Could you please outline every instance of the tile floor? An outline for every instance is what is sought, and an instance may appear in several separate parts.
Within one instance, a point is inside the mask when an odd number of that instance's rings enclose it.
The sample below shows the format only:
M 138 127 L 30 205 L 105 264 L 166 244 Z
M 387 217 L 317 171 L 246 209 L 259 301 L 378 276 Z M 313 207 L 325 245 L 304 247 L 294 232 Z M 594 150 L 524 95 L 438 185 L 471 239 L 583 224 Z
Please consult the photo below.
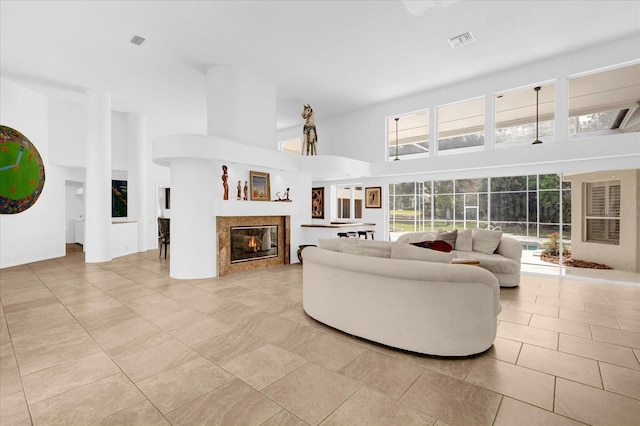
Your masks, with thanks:
M 498 336 L 492 349 L 479 356 L 455 359 L 430 357 L 399 351 L 354 338 L 327 327 L 306 316 L 301 305 L 301 266 L 293 265 L 214 279 L 182 281 L 168 277 L 168 260 L 158 260 L 156 251 L 132 255 L 101 264 L 85 264 L 82 252 L 75 251 L 66 257 L 0 270 L 0 422 L 3 426 L 29 424 L 174 425 L 449 425 L 639 425 L 640 419 L 640 288 L 524 275 L 519 289 L 502 289 Z

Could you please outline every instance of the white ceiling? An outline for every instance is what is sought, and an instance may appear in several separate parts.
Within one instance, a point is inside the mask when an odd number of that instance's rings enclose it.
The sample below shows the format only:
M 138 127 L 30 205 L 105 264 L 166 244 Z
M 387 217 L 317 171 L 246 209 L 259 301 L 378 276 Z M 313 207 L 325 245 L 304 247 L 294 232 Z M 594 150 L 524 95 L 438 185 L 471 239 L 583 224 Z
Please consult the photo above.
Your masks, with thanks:
M 580 49 L 584 47 L 640 33 L 640 1 L 242 1 L 1 1 L 0 6 L 0 72 L 52 96 L 82 102 L 85 87 L 110 91 L 114 110 L 138 112 L 204 127 L 206 108 L 206 70 L 215 63 L 241 66 L 276 83 L 278 96 L 278 129 L 301 124 L 301 104 L 309 102 L 320 119 L 373 104 Z M 476 42 L 452 50 L 447 38 L 471 31 Z M 140 47 L 128 42 L 135 34 L 147 39 Z

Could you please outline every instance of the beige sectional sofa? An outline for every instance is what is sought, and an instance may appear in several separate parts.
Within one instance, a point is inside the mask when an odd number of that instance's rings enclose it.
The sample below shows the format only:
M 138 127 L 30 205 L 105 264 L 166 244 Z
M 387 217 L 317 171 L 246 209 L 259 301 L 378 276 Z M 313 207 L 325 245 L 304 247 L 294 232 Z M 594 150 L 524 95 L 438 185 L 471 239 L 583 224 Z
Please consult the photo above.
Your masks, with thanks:
M 414 243 L 424 241 L 445 240 L 451 244 L 455 252 L 462 253 L 479 261 L 482 268 L 486 269 L 495 275 L 501 287 L 515 287 L 519 285 L 520 279 L 522 248 L 521 243 L 513 237 L 507 236 L 498 231 L 492 231 L 481 229 L 467 229 L 454 232 L 414 232 L 401 235 L 396 241 L 406 243 Z
M 426 354 L 446 356 L 464 356 L 482 352 L 491 347 L 496 336 L 497 316 L 501 310 L 499 299 L 500 288 L 496 277 L 486 270 L 474 266 L 450 264 L 452 254 L 433 251 L 403 243 L 353 239 L 320 240 L 320 247 L 306 247 L 303 252 L 303 306 L 306 313 L 315 319 L 344 332 L 393 347 Z

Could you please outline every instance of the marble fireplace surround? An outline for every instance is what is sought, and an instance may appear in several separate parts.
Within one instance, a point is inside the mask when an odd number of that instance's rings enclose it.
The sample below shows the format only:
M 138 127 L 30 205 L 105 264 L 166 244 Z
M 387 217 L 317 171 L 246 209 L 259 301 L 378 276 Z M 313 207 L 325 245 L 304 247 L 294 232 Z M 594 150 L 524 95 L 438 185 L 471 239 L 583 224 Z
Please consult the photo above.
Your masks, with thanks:
M 218 247 L 217 256 L 217 266 L 218 276 L 223 276 L 239 272 L 275 266 L 285 265 L 290 263 L 290 216 L 217 216 L 216 223 L 217 243 Z M 265 259 L 260 259 L 231 264 L 230 252 L 230 231 L 231 227 L 242 226 L 265 226 L 267 225 L 274 225 L 278 226 L 278 256 Z

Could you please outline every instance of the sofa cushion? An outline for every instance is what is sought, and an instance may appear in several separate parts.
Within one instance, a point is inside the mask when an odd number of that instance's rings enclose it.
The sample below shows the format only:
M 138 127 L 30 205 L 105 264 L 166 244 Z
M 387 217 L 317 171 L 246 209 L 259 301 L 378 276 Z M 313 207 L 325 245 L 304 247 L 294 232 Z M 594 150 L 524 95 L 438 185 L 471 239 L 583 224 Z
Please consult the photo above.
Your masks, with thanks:
M 504 274 L 520 274 L 520 264 L 513 260 L 498 254 L 488 254 L 479 252 L 475 252 L 471 255 L 480 262 L 480 267 L 484 268 L 493 273 Z
M 472 236 L 472 229 L 462 229 L 458 230 L 457 237 L 455 243 L 455 251 L 462 251 L 469 252 L 473 251 Z
M 441 229 L 440 228 L 437 232 L 436 236 L 436 240 L 441 240 L 445 241 L 455 248 L 455 245 L 458 231 L 454 229 L 455 230 L 449 231 L 445 231 Z
M 472 229 L 472 239 L 473 251 L 483 253 L 489 254 L 493 254 L 496 250 L 502 238 L 502 231 L 496 231 L 480 229 Z
M 318 244 L 320 248 L 332 251 L 341 252 L 342 252 L 342 247 L 341 238 L 332 238 L 328 239 L 320 239 L 318 240 Z
M 441 240 L 437 240 L 435 241 L 426 241 L 411 243 L 411 245 L 418 247 L 439 251 L 445 252 L 449 252 L 453 250 L 453 248 L 450 244 L 445 241 Z
M 391 254 L 391 248 L 393 243 L 386 241 L 380 241 L 364 240 L 357 238 L 349 238 L 347 239 L 343 239 L 342 250 L 343 252 L 356 255 L 376 257 L 386 258 L 390 258 Z
M 391 248 L 391 259 L 403 259 L 424 261 L 446 263 L 451 263 L 453 256 L 452 252 L 447 253 L 418 247 L 409 244 L 394 242 Z

